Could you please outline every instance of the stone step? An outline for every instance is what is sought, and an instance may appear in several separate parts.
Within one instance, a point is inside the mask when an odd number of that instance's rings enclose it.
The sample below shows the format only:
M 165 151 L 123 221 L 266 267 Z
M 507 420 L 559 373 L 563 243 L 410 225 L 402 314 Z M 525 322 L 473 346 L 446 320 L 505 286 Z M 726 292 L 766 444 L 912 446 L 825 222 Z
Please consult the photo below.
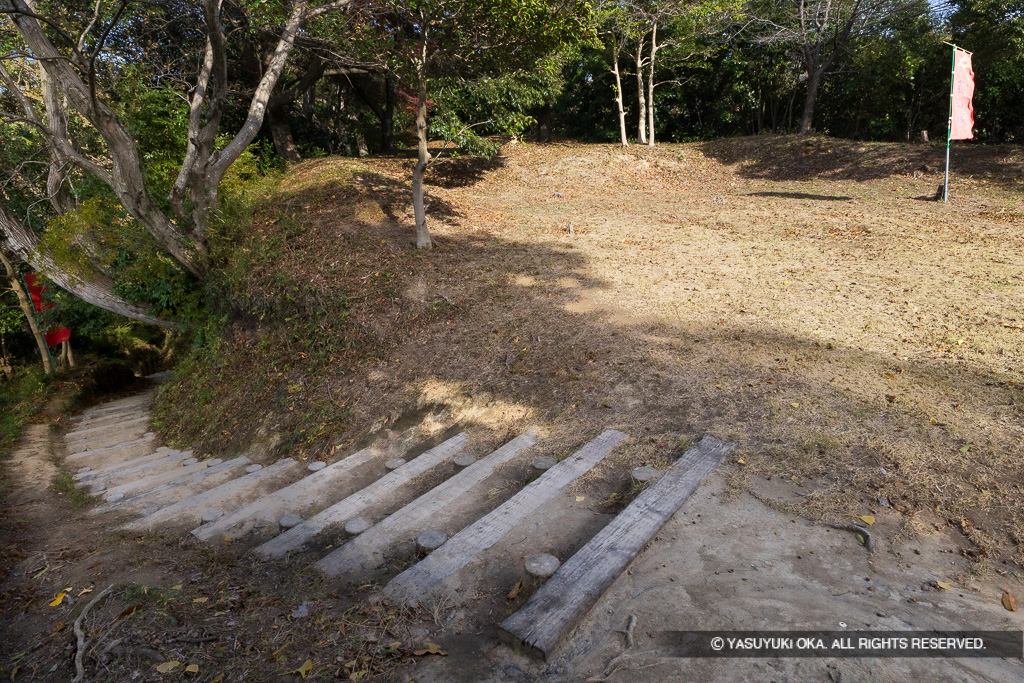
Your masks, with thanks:
M 204 541 L 227 536 L 237 538 L 249 532 L 258 522 L 276 529 L 279 521 L 285 514 L 305 512 L 312 509 L 325 507 L 338 499 L 344 490 L 352 473 L 363 466 L 378 460 L 380 455 L 376 449 L 368 448 L 352 454 L 345 458 L 313 473 L 294 483 L 226 514 L 218 520 L 193 529 L 191 534 Z
M 182 452 L 178 451 L 172 452 L 164 451 L 164 457 L 154 459 L 150 456 L 146 456 L 122 463 L 122 466 L 115 468 L 105 468 L 103 473 L 90 476 L 91 472 L 75 476 L 80 478 L 77 485 L 92 487 L 102 483 L 108 488 L 133 480 L 182 467 L 182 462 L 192 457 L 192 451 Z
M 396 577 L 385 587 L 384 594 L 393 601 L 404 603 L 435 597 L 440 593 L 455 592 L 455 573 L 496 543 L 531 514 L 554 497 L 575 479 L 589 471 L 628 436 L 616 430 L 607 430 L 570 456 L 544 472 L 540 477 L 493 511 L 458 533 L 424 559 Z
M 370 485 L 286 531 L 255 549 L 258 554 L 268 557 L 280 557 L 299 548 L 316 535 L 329 528 L 343 524 L 371 506 L 382 504 L 390 500 L 400 500 L 401 490 L 414 479 L 452 458 L 464 447 L 468 437 L 466 433 L 461 433 L 400 466 Z
M 157 529 L 164 526 L 179 526 L 191 527 L 199 523 L 204 514 L 213 509 L 233 510 L 243 506 L 255 499 L 265 496 L 291 479 L 299 469 L 299 462 L 292 459 L 283 459 L 271 465 L 170 505 L 141 518 L 127 523 L 120 528 L 127 530 L 140 531 Z
M 385 553 L 399 545 L 410 543 L 420 533 L 431 528 L 446 525 L 446 511 L 456 499 L 488 479 L 498 467 L 510 461 L 523 451 L 537 443 L 533 432 L 528 432 L 510 441 L 487 456 L 473 463 L 447 480 L 354 538 L 316 563 L 316 567 L 329 576 L 343 576 L 349 580 L 384 564 Z
M 65 463 L 72 469 L 76 469 L 86 466 L 96 469 L 123 462 L 153 453 L 158 446 L 158 442 L 155 436 L 148 436 L 132 441 L 75 453 L 65 457 Z
M 239 456 L 160 485 L 146 491 L 111 500 L 105 504 L 93 509 L 90 513 L 96 515 L 112 511 L 139 511 L 145 509 L 157 510 L 231 481 L 245 472 L 241 469 L 251 465 L 251 460 L 244 456 Z
M 529 599 L 524 607 L 503 621 L 500 628 L 504 638 L 519 649 L 523 646 L 532 653 L 546 659 L 578 622 L 589 611 L 625 568 L 648 544 L 695 490 L 706 475 L 710 473 L 735 445 L 706 434 L 698 445 L 690 449 L 667 471 L 663 473 L 591 540 L 556 571 L 552 577 Z
M 161 485 L 177 480 L 193 473 L 201 471 L 211 466 L 221 463 L 222 459 L 212 459 L 181 467 L 133 480 L 126 483 L 111 487 L 102 492 L 102 498 L 109 503 L 112 497 L 122 494 L 125 498 L 133 494 L 148 491 Z

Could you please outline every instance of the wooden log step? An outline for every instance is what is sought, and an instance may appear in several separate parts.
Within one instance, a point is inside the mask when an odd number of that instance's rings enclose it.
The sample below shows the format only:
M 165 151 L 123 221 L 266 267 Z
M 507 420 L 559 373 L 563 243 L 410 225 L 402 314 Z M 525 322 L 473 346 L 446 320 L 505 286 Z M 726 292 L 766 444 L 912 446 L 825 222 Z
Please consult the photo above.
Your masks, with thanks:
M 71 418 L 71 421 L 85 421 L 93 418 L 111 414 L 147 404 L 152 400 L 155 395 L 154 391 L 136 395 L 99 405 L 80 414 Z
M 553 498 L 568 484 L 591 469 L 628 436 L 616 430 L 607 430 L 585 445 L 574 454 L 547 470 L 540 477 L 493 511 L 457 534 L 423 560 L 396 577 L 385 587 L 384 594 L 391 599 L 401 603 L 433 597 L 443 590 L 450 577 L 480 554 L 492 546 L 546 502 Z
M 251 460 L 244 456 L 239 456 L 191 473 L 143 492 L 128 495 L 93 509 L 89 514 L 96 515 L 115 510 L 136 510 L 152 506 L 162 507 L 190 497 L 231 480 L 238 476 L 242 468 L 251 464 Z
M 284 514 L 324 507 L 337 500 L 339 488 L 344 486 L 351 473 L 362 466 L 379 459 L 380 452 L 373 448 L 367 448 L 352 454 L 347 457 L 313 473 L 286 487 L 269 494 L 225 515 L 219 519 L 193 529 L 192 534 L 202 540 L 229 537 L 235 538 L 245 534 L 258 522 L 271 523 L 275 526 Z
M 64 438 L 69 450 L 76 450 L 79 444 L 97 441 L 135 430 L 141 426 L 144 433 L 149 422 L 150 416 L 147 412 L 127 420 L 113 422 L 67 433 Z
M 79 479 L 78 486 L 93 486 L 100 483 L 104 484 L 109 488 L 133 480 L 181 467 L 183 461 L 191 457 L 191 451 L 185 452 L 177 451 L 173 452 L 164 452 L 162 458 L 152 458 L 152 456 L 145 456 L 128 461 L 115 468 L 104 468 L 103 472 L 92 476 L 88 473 L 81 475 L 76 475 Z
M 362 533 L 317 562 L 315 566 L 329 576 L 343 575 L 347 578 L 380 566 L 384 563 L 384 552 L 397 544 L 415 538 L 418 533 L 433 526 L 443 525 L 441 517 L 453 501 L 490 477 L 497 468 L 537 442 L 533 432 L 528 432 L 508 442 L 487 456 L 473 463 L 455 475 Z
M 151 514 L 123 525 L 122 529 L 139 531 L 153 529 L 168 525 L 194 526 L 199 523 L 203 514 L 210 509 L 234 510 L 257 498 L 263 496 L 277 488 L 299 471 L 299 462 L 292 459 L 283 459 L 258 471 L 248 474 L 163 508 Z
M 147 455 L 138 457 L 124 462 L 118 463 L 95 469 L 90 468 L 88 471 L 76 473 L 73 477 L 74 480 L 79 481 L 97 479 L 115 473 L 123 468 L 155 461 L 165 458 L 169 456 L 181 453 L 181 451 L 160 447 L 155 451 Z
M 151 408 L 148 406 L 139 406 L 120 411 L 110 413 L 78 422 L 73 424 L 73 429 L 67 432 L 65 436 L 70 436 L 86 429 L 111 425 L 145 416 L 151 415 Z
M 154 474 L 111 487 L 107 487 L 101 494 L 104 500 L 109 502 L 111 497 L 120 494 L 117 499 L 148 491 L 164 484 L 176 481 L 194 473 L 202 471 L 207 468 L 222 463 L 222 459 L 212 459 Z
M 258 554 L 268 557 L 281 557 L 291 551 L 296 550 L 319 533 L 331 527 L 342 524 L 374 505 L 383 503 L 398 496 L 399 489 L 421 475 L 455 456 L 464 446 L 467 440 L 467 434 L 463 432 L 399 467 L 370 485 L 284 532 L 255 549 Z
M 591 540 L 565 563 L 557 571 L 528 601 L 524 607 L 501 623 L 500 630 L 503 639 L 542 658 L 549 657 L 575 625 L 583 618 L 631 561 L 653 538 L 698 486 L 735 445 L 706 434 L 698 445 L 690 449 Z
M 143 456 L 153 453 L 157 447 L 157 439 L 153 436 L 145 436 L 136 440 L 72 454 L 65 457 L 65 463 L 74 468 L 87 466 L 97 469 Z

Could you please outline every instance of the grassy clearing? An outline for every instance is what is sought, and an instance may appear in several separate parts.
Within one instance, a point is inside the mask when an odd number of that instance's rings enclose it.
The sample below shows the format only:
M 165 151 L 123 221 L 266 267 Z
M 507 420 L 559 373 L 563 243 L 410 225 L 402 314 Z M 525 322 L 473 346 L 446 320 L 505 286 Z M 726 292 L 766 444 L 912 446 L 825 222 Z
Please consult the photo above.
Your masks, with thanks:
M 176 435 L 212 449 L 240 449 L 259 439 L 269 448 L 322 459 L 420 406 L 445 404 L 464 425 L 503 435 L 540 423 L 551 455 L 564 455 L 603 427 L 620 426 L 634 438 L 595 478 L 614 483 L 630 465 L 667 463 L 681 444 L 708 432 L 738 441 L 740 449 L 725 469 L 735 486 L 771 498 L 765 483 L 782 481 L 797 501 L 786 508 L 812 518 L 868 514 L 888 504 L 914 524 L 943 527 L 963 537 L 965 553 L 983 567 L 1023 561 L 1024 320 L 1019 305 L 1024 229 L 1020 149 L 966 146 L 954 150 L 953 202 L 928 202 L 941 178 L 942 151 L 936 146 L 860 144 L 824 139 L 762 137 L 626 150 L 600 145 L 513 145 L 494 161 L 456 160 L 437 167 L 428 202 L 437 249 L 426 255 L 412 250 L 406 159 L 320 160 L 300 164 L 283 182 L 227 263 L 241 291 L 221 335 L 193 355 L 178 384 L 165 394 L 161 416 Z

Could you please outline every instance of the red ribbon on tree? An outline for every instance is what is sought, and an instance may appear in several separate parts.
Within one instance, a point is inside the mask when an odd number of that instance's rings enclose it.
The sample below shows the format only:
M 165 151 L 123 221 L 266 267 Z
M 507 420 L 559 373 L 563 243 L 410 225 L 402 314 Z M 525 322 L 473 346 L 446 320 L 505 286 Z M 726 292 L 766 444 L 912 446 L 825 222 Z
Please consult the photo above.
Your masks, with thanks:
M 40 312 L 53 308 L 53 304 L 43 304 L 43 293 L 47 287 L 36 284 L 36 274 L 30 273 L 25 275 L 25 279 L 34 308 L 36 312 Z M 69 340 L 72 332 L 66 327 L 61 327 L 44 334 L 44 336 L 47 346 L 55 346 Z

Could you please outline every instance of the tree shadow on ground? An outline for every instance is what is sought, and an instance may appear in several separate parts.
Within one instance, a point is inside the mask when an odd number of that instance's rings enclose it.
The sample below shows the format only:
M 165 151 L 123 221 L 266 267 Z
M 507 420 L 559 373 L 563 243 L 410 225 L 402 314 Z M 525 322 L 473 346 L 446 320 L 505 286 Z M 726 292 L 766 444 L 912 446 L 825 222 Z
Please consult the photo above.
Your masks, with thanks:
M 746 178 L 782 181 L 837 180 L 867 181 L 903 175 L 934 175 L 943 172 L 945 160 L 945 148 L 937 144 L 912 144 L 872 143 L 819 136 L 779 136 L 766 135 L 714 140 L 699 145 L 703 154 L 726 164 L 738 164 L 737 174 Z M 1019 147 L 1004 145 L 956 144 L 952 151 L 952 165 L 958 175 L 985 179 L 993 184 L 1010 188 L 1019 187 L 1020 167 L 1024 154 Z
M 756 192 L 749 193 L 745 196 L 786 198 L 822 201 L 852 201 L 853 198 L 849 196 L 827 195 L 822 195 L 798 192 Z

